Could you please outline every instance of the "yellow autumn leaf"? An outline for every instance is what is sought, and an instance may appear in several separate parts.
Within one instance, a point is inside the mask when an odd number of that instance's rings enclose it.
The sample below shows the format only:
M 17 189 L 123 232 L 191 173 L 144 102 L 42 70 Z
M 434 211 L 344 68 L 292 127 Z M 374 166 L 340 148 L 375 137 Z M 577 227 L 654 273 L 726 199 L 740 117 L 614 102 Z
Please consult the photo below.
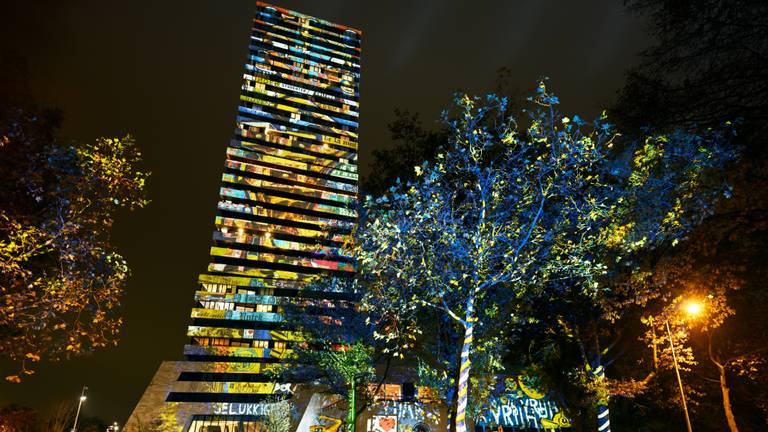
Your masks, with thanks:
M 9 375 L 11 376 L 6 376 L 5 379 L 6 380 L 10 382 L 16 383 L 20 383 L 21 382 L 21 378 L 17 375 Z

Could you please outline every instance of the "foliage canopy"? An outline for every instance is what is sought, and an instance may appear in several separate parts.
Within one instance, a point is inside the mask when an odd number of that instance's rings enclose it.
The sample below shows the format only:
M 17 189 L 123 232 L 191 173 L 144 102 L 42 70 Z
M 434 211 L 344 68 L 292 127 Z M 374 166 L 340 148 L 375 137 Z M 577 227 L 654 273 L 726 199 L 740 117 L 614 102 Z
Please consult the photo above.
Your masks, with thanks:
M 6 377 L 8 381 L 19 382 L 24 374 L 34 373 L 29 365 L 42 359 L 57 360 L 114 344 L 122 321 L 118 309 L 129 270 L 127 263 L 110 242 L 110 231 L 118 211 L 139 209 L 147 205 L 145 187 L 148 174 L 139 169 L 141 155 L 132 137 L 116 138 L 98 138 L 93 142 L 64 144 L 56 142 L 54 135 L 57 123 L 54 117 L 30 108 L 13 108 L 4 111 L 0 120 L 0 172 L 4 180 L 0 189 L 0 283 L 0 354 L 21 363 L 21 374 Z

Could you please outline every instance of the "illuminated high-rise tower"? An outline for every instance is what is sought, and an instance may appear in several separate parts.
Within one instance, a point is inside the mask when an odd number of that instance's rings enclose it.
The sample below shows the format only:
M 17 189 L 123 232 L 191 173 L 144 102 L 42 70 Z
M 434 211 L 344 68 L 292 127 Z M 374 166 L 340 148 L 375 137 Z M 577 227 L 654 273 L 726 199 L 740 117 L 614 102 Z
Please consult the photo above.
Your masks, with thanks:
M 244 73 L 234 137 L 227 148 L 210 255 L 211 261 L 206 272 L 199 276 L 184 353 L 186 362 L 164 362 L 126 425 L 130 430 L 162 424 L 165 429 L 195 432 L 218 430 L 258 430 L 267 395 L 293 393 L 292 383 L 273 383 L 265 372 L 289 353 L 298 336 L 281 311 L 287 305 L 297 305 L 311 313 L 324 314 L 324 309 L 350 306 L 342 294 L 312 291 L 310 282 L 329 274 L 354 274 L 354 260 L 342 250 L 356 220 L 355 204 L 357 199 L 358 93 L 360 74 L 360 31 L 258 1 L 250 39 L 250 51 Z

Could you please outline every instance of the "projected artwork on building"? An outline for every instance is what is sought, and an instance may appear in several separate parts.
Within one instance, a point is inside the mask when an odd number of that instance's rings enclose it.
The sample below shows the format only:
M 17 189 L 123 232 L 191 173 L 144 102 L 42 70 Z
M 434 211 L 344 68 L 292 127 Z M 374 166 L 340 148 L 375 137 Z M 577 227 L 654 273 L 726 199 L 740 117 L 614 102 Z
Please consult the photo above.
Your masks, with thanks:
M 254 20 L 233 137 L 226 150 L 210 263 L 205 274 L 201 275 L 187 334 L 190 340 L 183 350 L 188 360 L 225 364 L 244 361 L 270 363 L 284 358 L 299 339 L 281 315 L 286 304 L 321 308 L 349 307 L 343 301 L 304 296 L 303 287 L 325 274 L 350 275 L 355 271 L 354 261 L 343 250 L 357 217 L 355 206 L 357 199 L 358 86 L 360 75 L 360 31 L 259 2 Z M 244 382 L 228 379 L 217 383 L 206 392 L 239 393 L 268 393 L 280 384 Z M 182 401 L 185 397 L 180 391 L 172 397 Z
M 223 165 L 209 263 L 190 292 L 193 302 L 183 353 L 186 361 L 163 364 L 126 427 L 130 430 L 140 418 L 154 418 L 166 425 L 163 430 L 193 431 L 260 430 L 264 416 L 272 407 L 263 401 L 268 395 L 290 396 L 307 405 L 310 397 L 296 396 L 294 383 L 278 383 L 266 373 L 290 355 L 295 345 L 303 342 L 284 315 L 286 306 L 303 308 L 324 317 L 352 305 L 341 293 L 309 292 L 307 285 L 327 275 L 352 276 L 355 271 L 354 260 L 343 247 L 351 243 L 351 233 L 357 218 L 358 171 L 357 166 L 361 31 L 257 1 L 241 88 L 231 141 L 222 153 Z M 331 399 L 314 399 L 315 408 L 302 421 L 305 428 L 332 430 L 336 413 L 320 411 Z M 343 321 L 329 318 L 339 326 Z

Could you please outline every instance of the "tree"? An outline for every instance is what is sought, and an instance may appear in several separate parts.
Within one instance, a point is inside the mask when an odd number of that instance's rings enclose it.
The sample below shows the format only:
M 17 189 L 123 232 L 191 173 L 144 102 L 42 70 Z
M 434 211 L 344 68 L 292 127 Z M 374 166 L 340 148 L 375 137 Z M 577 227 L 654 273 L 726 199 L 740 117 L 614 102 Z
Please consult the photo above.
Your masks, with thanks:
M 738 299 L 743 295 L 755 300 L 749 289 L 744 288 L 745 276 L 752 270 L 736 264 L 742 259 L 738 254 L 731 254 L 730 259 L 722 256 L 713 245 L 722 242 L 710 230 L 704 229 L 693 234 L 690 246 L 667 258 L 659 265 L 658 277 L 663 280 L 671 299 L 662 313 L 669 318 L 676 349 L 684 353 L 683 360 L 686 368 L 693 372 L 692 379 L 699 377 L 704 387 L 716 382 L 724 416 L 715 416 L 714 424 L 726 423 L 731 432 L 739 431 L 738 423 L 742 423 L 749 428 L 750 424 L 743 418 L 739 419 L 734 408 L 734 386 L 756 400 L 760 400 L 761 387 L 758 383 L 765 379 L 768 373 L 765 357 L 766 351 L 765 344 L 761 342 L 760 322 L 766 311 L 762 302 L 757 301 L 746 308 Z M 659 330 L 658 323 L 663 325 L 664 319 L 655 318 L 656 328 L 651 328 L 645 338 L 649 344 L 654 340 L 650 330 Z M 669 353 L 661 351 L 659 363 L 669 368 Z M 690 304 L 699 306 L 695 315 L 685 314 L 684 307 Z M 744 339 L 745 334 L 754 335 Z M 716 374 L 711 378 L 713 369 Z
M 366 213 L 357 237 L 361 273 L 367 288 L 362 304 L 377 319 L 378 335 L 399 356 L 413 347 L 413 340 L 429 324 L 424 322 L 425 309 L 440 312 L 461 329 L 460 370 L 456 392 L 458 399 L 454 422 L 459 432 L 465 430 L 472 360 L 486 347 L 477 345 L 478 336 L 489 342 L 504 329 L 520 328 L 534 320 L 537 303 L 550 309 L 549 324 L 560 323 L 568 327 L 595 312 L 617 314 L 603 303 L 610 273 L 624 267 L 631 272 L 637 265 L 631 258 L 611 268 L 611 260 L 680 239 L 704 217 L 722 187 L 695 194 L 707 180 L 706 174 L 721 167 L 734 156 L 722 147 L 728 138 L 713 130 L 701 136 L 683 131 L 647 137 L 635 152 L 610 154 L 617 134 L 603 118 L 589 125 L 576 116 L 572 120 L 557 112 L 558 99 L 541 83 L 534 98 L 529 129 L 520 134 L 515 119 L 506 115 L 505 100 L 490 95 L 483 106 L 478 99 L 463 97 L 457 101 L 458 115 L 447 119 L 451 140 L 434 164 L 416 166 L 417 179 L 365 204 Z M 602 380 L 605 365 L 584 354 L 585 367 L 595 381 Z M 598 403 L 599 418 L 608 420 L 607 400 Z M 498 354 L 488 365 L 500 365 Z M 560 308 L 561 316 L 552 316 L 551 311 Z
M 75 416 L 76 404 L 71 401 L 59 401 L 50 407 L 43 421 L 43 426 L 46 431 L 51 432 L 65 432 L 71 428 Z
M 30 408 L 16 406 L 14 405 L 4 407 L 0 408 L 0 432 L 33 432 L 36 430 L 37 422 L 37 413 Z
M 78 422 L 78 430 L 82 430 L 84 432 L 101 432 L 108 431 L 108 423 L 102 419 L 97 417 L 82 417 Z
M 632 121 L 635 125 L 667 128 L 682 127 L 694 124 L 702 126 L 715 126 L 729 120 L 745 118 L 752 133 L 764 130 L 768 113 L 768 78 L 764 73 L 768 63 L 768 34 L 765 30 L 768 5 L 758 0 L 697 0 L 684 3 L 666 0 L 625 0 L 630 10 L 648 17 L 656 43 L 643 53 L 641 63 L 629 73 L 627 82 L 614 109 L 624 121 Z
M 347 425 L 349 432 L 354 432 L 357 418 L 356 399 L 358 386 L 367 384 L 374 374 L 372 354 L 372 348 L 358 341 L 350 345 L 342 345 L 337 348 L 330 347 L 318 352 L 318 365 L 333 375 L 337 375 L 346 386 L 346 398 L 349 404 L 348 408 Z
M 426 160 L 432 160 L 447 139 L 447 132 L 441 129 L 435 130 L 424 128 L 418 114 L 403 110 L 396 109 L 394 113 L 395 119 L 388 126 L 392 139 L 395 143 L 392 148 L 372 151 L 373 160 L 369 165 L 374 169 L 363 181 L 362 189 L 365 193 L 377 196 L 384 193 L 399 180 L 404 183 L 411 180 L 416 176 L 412 168 Z
M 19 382 L 22 376 L 34 372 L 28 365 L 43 358 L 54 360 L 87 353 L 96 348 L 114 344 L 121 324 L 118 308 L 129 270 L 126 262 L 110 243 L 110 231 L 119 210 L 140 208 L 146 206 L 145 185 L 148 174 L 139 170 L 141 156 L 131 136 L 120 139 L 100 138 L 90 143 L 60 144 L 53 138 L 58 123 L 55 116 L 30 107 L 10 107 L 0 112 L 0 172 L 4 179 L 0 191 L 0 201 L 4 203 L 0 216 L 0 354 L 20 363 L 21 373 L 6 377 L 8 381 Z
M 267 411 L 265 424 L 268 432 L 290 432 L 291 420 L 292 417 L 291 412 L 291 405 L 289 401 L 285 400 L 273 400 L 270 404 L 270 409 Z
M 464 336 L 463 329 L 455 325 L 453 318 L 437 310 L 430 308 L 421 311 L 419 315 L 422 322 L 420 326 L 421 334 L 415 336 L 406 352 L 410 360 L 416 359 L 419 385 L 434 389 L 441 398 L 445 400 L 448 410 L 449 425 L 453 420 L 458 403 L 456 389 L 460 373 L 461 359 L 460 347 Z M 504 328 L 494 326 L 494 331 L 475 332 L 474 337 L 474 348 L 467 395 L 467 417 L 477 418 L 485 413 L 488 401 L 497 382 L 499 374 L 505 370 L 503 360 L 507 349 L 508 333 Z
M 372 154 L 373 160 L 370 164 L 371 172 L 363 179 L 361 188 L 364 193 L 374 196 L 382 195 L 399 180 L 402 184 L 413 180 L 416 176 L 413 167 L 420 165 L 425 161 L 434 162 L 435 157 L 447 143 L 449 139 L 449 131 L 444 124 L 436 123 L 431 126 L 425 127 L 418 113 L 403 109 L 394 109 L 394 120 L 387 125 L 393 144 L 388 148 L 374 150 Z M 524 100 L 524 94 L 513 84 L 514 70 L 508 67 L 503 67 L 498 70 L 494 84 L 491 90 L 496 95 L 507 98 L 507 103 L 505 107 L 508 113 L 514 111 L 518 100 Z
M 552 280 L 567 280 L 573 290 L 595 290 L 594 276 L 602 271 L 599 264 L 588 259 L 581 249 L 598 238 L 595 224 L 606 223 L 602 190 L 605 186 L 597 172 L 603 149 L 615 138 L 609 127 L 588 127 L 576 117 L 573 121 L 556 113 L 557 100 L 541 83 L 535 96 L 530 128 L 520 134 L 515 119 L 504 115 L 507 101 L 490 95 L 485 102 L 464 96 L 457 100 L 457 116 L 446 120 L 452 136 L 444 154 L 439 155 L 436 163 L 417 166 L 417 180 L 378 199 L 366 202 L 367 219 L 361 223 L 358 245 L 361 272 L 369 287 L 362 304 L 379 315 L 380 339 L 388 341 L 399 356 L 412 345 L 412 338 L 423 330 L 419 315 L 425 307 L 442 312 L 462 329 L 460 373 L 456 389 L 458 400 L 454 422 L 458 432 L 466 431 L 467 395 L 476 334 L 493 331 L 496 324 L 512 325 L 526 317 L 516 316 L 515 304 L 523 297 L 536 295 Z
M 372 339 L 371 329 L 366 325 L 367 314 L 358 308 L 360 291 L 357 279 L 348 277 L 336 277 L 328 276 L 315 281 L 305 288 L 309 291 L 331 292 L 337 298 L 332 308 L 320 308 L 308 307 L 300 302 L 285 306 L 282 312 L 286 320 L 291 322 L 302 335 L 302 342 L 294 346 L 290 357 L 283 367 L 275 368 L 270 372 L 275 378 L 291 382 L 315 382 L 327 385 L 332 392 L 344 396 L 348 403 L 348 409 L 346 423 L 349 431 L 354 432 L 357 416 L 364 410 L 369 397 L 360 398 L 359 388 L 368 389 L 367 385 L 375 373 L 375 364 L 379 357 Z M 361 398 L 363 403 L 357 405 Z
M 749 355 L 756 365 L 766 365 L 768 355 L 758 349 L 768 343 L 763 309 L 766 251 L 763 245 L 767 238 L 768 169 L 765 134 L 768 115 L 768 78 L 763 71 L 768 67 L 768 38 L 765 2 L 746 0 L 727 1 L 703 0 L 682 3 L 663 0 L 627 0 L 626 5 L 647 19 L 656 43 L 644 52 L 641 63 L 629 73 L 627 82 L 612 110 L 623 124 L 645 126 L 656 129 L 693 125 L 707 127 L 739 119 L 737 142 L 744 148 L 743 157 L 729 172 L 733 198 L 720 203 L 715 214 L 705 221 L 675 255 L 682 274 L 687 270 L 702 277 L 701 266 L 738 275 L 740 288 L 725 292 L 727 303 L 735 311 L 712 336 L 714 357 L 725 366 L 731 356 Z M 733 402 L 734 415 L 744 428 L 764 429 L 768 415 L 768 394 L 758 382 L 765 374 L 765 366 L 758 366 L 746 374 L 734 367 L 725 373 Z M 705 335 L 690 340 L 699 363 L 693 367 L 690 380 L 706 393 L 696 398 L 703 404 L 700 415 L 705 416 L 720 412 L 717 401 L 706 398 L 707 394 L 722 394 L 710 385 L 721 387 L 719 378 L 711 382 L 708 376 L 713 364 L 709 358 Z M 725 423 L 718 416 L 698 427 Z M 699 279 L 703 287 L 711 282 L 706 276 Z
M 636 353 L 638 347 L 632 347 L 633 336 L 639 336 L 640 319 L 651 305 L 665 300 L 665 284 L 652 281 L 657 276 L 659 259 L 688 235 L 705 217 L 713 212 L 717 201 L 728 189 L 724 177 L 724 167 L 736 157 L 726 134 L 715 131 L 676 131 L 670 134 L 651 136 L 638 145 L 624 143 L 621 150 L 605 163 L 603 174 L 611 186 L 602 202 L 611 203 L 606 209 L 610 223 L 600 227 L 600 235 L 583 249 L 591 259 L 601 263 L 603 272 L 595 277 L 601 288 L 591 295 L 561 287 L 559 281 L 550 284 L 540 297 L 535 297 L 527 307 L 531 318 L 520 326 L 515 335 L 520 339 L 519 345 L 534 348 L 528 362 L 543 364 L 562 390 L 581 382 L 571 399 L 583 408 L 596 411 L 599 429 L 606 430 L 610 427 L 609 402 L 613 396 L 633 397 L 643 391 L 654 376 L 655 369 L 629 368 L 625 374 L 608 379 L 606 369 L 627 352 Z

